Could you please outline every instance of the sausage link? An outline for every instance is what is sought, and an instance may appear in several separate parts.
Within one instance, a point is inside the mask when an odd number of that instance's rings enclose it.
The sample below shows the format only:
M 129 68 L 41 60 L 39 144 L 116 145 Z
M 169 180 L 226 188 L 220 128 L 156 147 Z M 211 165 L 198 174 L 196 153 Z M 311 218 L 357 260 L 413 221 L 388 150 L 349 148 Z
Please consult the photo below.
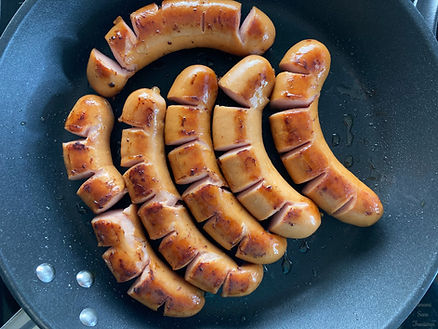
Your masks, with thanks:
M 304 40 L 291 47 L 280 62 L 280 68 L 286 71 L 277 75 L 275 87 L 271 99 L 271 107 L 286 111 L 274 114 L 270 118 L 271 129 L 277 150 L 282 154 L 282 160 L 285 166 L 294 182 L 299 184 L 306 183 L 303 193 L 310 198 L 320 207 L 336 218 L 347 223 L 359 226 L 370 226 L 380 219 L 383 213 L 383 207 L 377 195 L 339 162 L 334 155 L 327 144 L 322 133 L 318 117 L 318 103 L 320 91 L 330 69 L 330 53 L 323 44 L 315 40 Z
M 271 47 L 275 38 L 275 27 L 267 15 L 254 6 L 240 27 L 241 6 L 239 2 L 227 0 L 193 0 L 189 1 L 167 0 L 160 7 L 153 3 L 133 12 L 130 17 L 133 30 L 119 16 L 114 22 L 114 26 L 105 37 L 117 62 L 113 61 L 94 49 L 90 56 L 87 68 L 87 75 L 91 86 L 105 97 L 113 96 L 121 90 L 132 75 L 155 60 L 169 53 L 184 49 L 200 47 L 214 48 L 236 55 L 261 54 Z
M 187 317 L 198 313 L 202 308 L 205 302 L 202 291 L 192 286 L 186 282 L 160 261 L 151 248 L 143 232 L 141 223 L 137 215 L 137 209 L 134 204 L 123 210 L 112 210 L 95 217 L 91 222 L 98 241 L 98 246 L 109 247 L 102 257 L 118 282 L 125 282 L 139 277 L 128 291 L 129 295 L 149 308 L 155 311 L 164 304 L 164 315 L 172 317 Z
M 69 180 L 83 179 L 88 178 L 78 189 L 77 193 L 88 207 L 95 213 L 99 213 L 104 212 L 120 200 L 126 192 L 124 180 L 119 172 L 113 165 L 110 148 L 109 141 L 114 121 L 114 116 L 112 112 L 110 104 L 104 99 L 98 96 L 92 95 L 87 95 L 82 97 L 77 101 L 66 120 L 65 125 L 65 130 L 82 137 L 86 137 L 86 139 L 63 143 L 63 151 L 64 161 Z

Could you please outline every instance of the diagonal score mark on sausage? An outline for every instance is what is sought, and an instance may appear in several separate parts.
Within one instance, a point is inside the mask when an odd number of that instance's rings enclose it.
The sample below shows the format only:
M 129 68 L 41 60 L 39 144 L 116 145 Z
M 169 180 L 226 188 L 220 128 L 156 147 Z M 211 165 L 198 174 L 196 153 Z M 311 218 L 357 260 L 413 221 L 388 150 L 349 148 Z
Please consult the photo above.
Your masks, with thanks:
M 282 236 L 290 238 L 304 238 L 314 233 L 320 224 L 320 216 L 319 211 L 312 201 L 298 193 L 286 182 L 273 165 L 264 147 L 262 136 L 262 112 L 269 100 L 269 96 L 274 85 L 275 73 L 268 61 L 262 57 L 256 55 L 252 55 L 243 59 L 227 72 L 219 81 L 219 85 L 227 95 L 245 108 L 219 106 L 215 106 L 213 121 L 213 138 L 215 150 L 227 151 L 219 159 L 220 167 L 231 188 L 234 193 L 240 192 L 237 197 L 250 213 L 259 220 L 264 220 L 273 215 L 273 219 L 270 223 L 269 230 Z
M 88 178 L 78 189 L 77 193 L 90 209 L 95 213 L 100 213 L 110 208 L 121 199 L 126 192 L 124 180 L 113 164 L 111 154 L 109 142 L 114 120 L 114 116 L 109 103 L 104 99 L 98 96 L 92 95 L 87 95 L 80 98 L 76 103 L 70 113 L 65 123 L 65 129 L 70 132 L 86 139 L 63 143 L 63 153 L 64 161 L 69 180 L 74 180 Z
M 168 154 L 175 181 L 179 184 L 193 183 L 183 194 L 183 199 L 197 221 L 204 224 L 205 231 L 227 250 L 237 246 L 236 257 L 256 264 L 267 264 L 277 261 L 284 253 L 286 249 L 286 239 L 267 232 L 263 228 L 240 204 L 233 194 L 223 188 L 226 184 L 217 164 L 212 144 L 210 127 L 212 110 L 218 90 L 216 74 L 209 68 L 201 65 L 194 65 L 183 70 L 176 79 L 169 92 L 168 98 L 183 105 L 168 106 L 165 127 L 165 140 L 167 145 L 179 145 Z M 188 126 L 196 140 L 186 143 L 184 132 Z
M 129 163 L 128 159 L 136 159 L 137 163 L 123 175 L 132 201 L 139 203 L 146 201 L 139 209 L 138 214 L 151 239 L 162 239 L 159 247 L 159 251 L 174 270 L 186 267 L 185 280 L 203 290 L 214 293 L 222 286 L 222 296 L 239 296 L 248 295 L 257 288 L 263 278 L 263 268 L 259 265 L 246 265 L 239 267 L 235 262 L 207 240 L 197 229 L 184 206 L 176 203 L 180 198 L 167 169 L 163 135 L 166 106 L 164 99 L 160 96 L 158 88 L 151 89 L 141 89 L 134 92 L 126 100 L 120 120 L 135 127 L 129 129 L 143 129 L 146 138 L 139 140 L 145 144 L 132 146 L 138 141 L 124 138 L 121 144 L 122 163 Z M 141 166 L 134 176 L 130 174 L 135 168 Z M 130 152 L 135 149 L 138 155 Z
M 100 94 L 107 97 L 114 96 L 122 90 L 129 78 L 141 69 L 157 59 L 169 53 L 184 49 L 202 47 L 213 48 L 236 55 L 261 54 L 271 47 L 275 38 L 275 28 L 268 16 L 254 6 L 240 27 L 241 3 L 229 0 L 194 0 L 188 1 L 168 0 L 162 2 L 161 8 L 155 4 L 148 5 L 132 13 L 130 17 L 133 30 L 119 16 L 114 22 L 114 26 L 105 37 L 117 62 L 110 59 L 95 49 L 91 52 L 87 68 L 87 75 L 90 85 Z
M 164 315 L 172 317 L 187 317 L 198 313 L 204 305 L 205 301 L 203 292 L 186 282 L 169 268 L 159 259 L 150 246 L 143 232 L 142 226 L 137 214 L 137 209 L 136 205 L 131 205 L 123 210 L 114 210 L 106 212 L 94 218 L 91 222 L 99 245 L 103 247 L 109 247 L 102 257 L 118 282 L 126 282 L 138 277 L 128 291 L 130 296 L 155 311 L 164 304 Z
M 323 136 L 318 117 L 318 104 L 320 91 L 330 69 L 330 54 L 327 48 L 321 43 L 315 40 L 303 40 L 289 49 L 280 63 L 280 69 L 285 71 L 277 75 L 275 87 L 271 97 L 271 106 L 276 109 L 287 110 L 275 114 L 270 117 L 270 122 L 273 138 L 278 152 L 282 154 L 282 160 L 289 174 L 295 183 L 307 183 L 303 189 L 303 193 L 313 200 L 319 206 L 333 216 L 344 222 L 359 226 L 370 226 L 380 219 L 383 213 L 383 207 L 377 195 L 339 162 L 330 149 Z

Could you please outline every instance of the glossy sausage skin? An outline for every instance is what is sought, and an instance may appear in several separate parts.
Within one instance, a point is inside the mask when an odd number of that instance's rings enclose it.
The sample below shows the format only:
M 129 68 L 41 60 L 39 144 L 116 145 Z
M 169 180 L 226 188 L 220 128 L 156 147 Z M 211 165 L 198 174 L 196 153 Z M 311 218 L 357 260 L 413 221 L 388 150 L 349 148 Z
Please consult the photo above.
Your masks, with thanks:
M 120 120 L 125 123 L 135 125 L 136 129 L 142 129 L 146 136 L 138 140 L 145 144 L 139 145 L 133 145 L 133 140 L 122 139 L 122 154 L 129 154 L 129 159 L 142 159 L 124 174 L 125 179 L 132 198 L 145 195 L 143 191 L 148 191 L 146 201 L 139 209 L 138 214 L 151 239 L 162 239 L 159 247 L 159 251 L 174 270 L 186 267 L 185 280 L 203 290 L 214 293 L 222 286 L 222 296 L 240 296 L 249 294 L 260 284 L 263 274 L 263 268 L 258 265 L 245 265 L 241 267 L 208 241 L 197 229 L 185 208 L 176 202 L 181 199 L 173 184 L 167 169 L 164 151 L 164 120 L 166 109 L 165 101 L 159 94 L 159 89 L 153 89 L 143 89 L 136 91 L 129 96 L 125 104 Z M 138 167 L 134 176 L 128 174 Z M 127 150 L 138 150 L 137 155 Z
M 271 106 L 277 109 L 286 110 L 275 114 L 270 117 L 271 128 L 275 144 L 278 152 L 282 153 L 282 160 L 292 179 L 299 184 L 306 183 L 302 192 L 331 215 L 347 223 L 359 226 L 369 226 L 375 223 L 383 214 L 383 207 L 377 195 L 339 162 L 331 151 L 324 138 L 318 119 L 318 106 L 319 94 L 330 68 L 330 54 L 326 47 L 321 43 L 315 40 L 303 40 L 292 47 L 285 55 L 280 64 L 280 68 L 286 71 L 279 74 L 276 79 L 276 83 L 271 100 Z
M 105 97 L 110 97 L 119 93 L 123 89 L 129 78 L 136 72 L 131 72 L 121 68 L 119 64 L 96 49 L 92 49 L 87 66 L 87 77 L 90 84 L 96 92 Z
M 133 30 L 119 16 L 114 22 L 114 26 L 105 37 L 118 63 L 93 50 L 90 56 L 87 69 L 87 75 L 91 86 L 98 92 L 105 96 L 113 96 L 119 92 L 133 74 L 157 59 L 169 53 L 184 49 L 200 47 L 213 48 L 237 55 L 261 54 L 271 47 L 275 38 L 275 28 L 268 16 L 254 6 L 240 27 L 241 4 L 237 2 L 228 0 L 209 0 L 205 1 L 197 0 L 186 1 L 176 0 L 166 0 L 160 7 L 153 3 L 146 6 L 132 13 L 130 18 Z
M 169 92 L 168 99 L 191 106 L 169 106 L 166 114 L 165 135 L 166 144 L 173 145 L 184 144 L 172 150 L 168 155 L 171 166 L 176 182 L 182 184 L 193 183 L 183 194 L 183 199 L 198 222 L 204 222 L 204 228 L 207 233 L 224 248 L 229 250 L 237 245 L 236 257 L 256 264 L 267 264 L 277 261 L 285 252 L 287 243 L 285 239 L 267 232 L 263 228 L 240 204 L 231 193 L 224 189 L 225 182 L 218 167 L 212 145 L 210 129 L 211 112 L 218 90 L 216 75 L 210 68 L 200 65 L 194 65 L 183 70 L 176 79 Z M 194 139 L 187 143 L 187 138 L 183 131 L 191 131 L 190 137 Z
M 189 184 L 208 176 L 222 186 L 227 185 L 222 175 L 216 161 L 211 140 L 210 120 L 212 108 L 217 96 L 218 90 L 216 74 L 210 68 L 200 65 L 194 65 L 186 68 L 176 78 L 168 94 L 168 99 L 183 104 L 169 106 L 166 113 L 165 134 L 165 141 L 167 145 L 179 146 L 171 151 L 168 155 L 176 184 Z
M 202 308 L 205 302 L 203 292 L 187 283 L 170 269 L 162 263 L 152 250 L 144 235 L 141 223 L 137 215 L 137 209 L 136 205 L 131 205 L 123 210 L 112 210 L 95 217 L 91 222 L 98 241 L 98 245 L 104 247 L 110 247 L 103 255 L 104 260 L 118 282 L 125 282 L 134 278 L 139 277 L 129 290 L 128 294 L 154 311 L 164 304 L 164 315 L 174 317 L 187 317 L 198 313 Z
M 109 103 L 104 99 L 98 96 L 92 95 L 86 95 L 79 99 L 71 111 L 65 123 L 65 129 L 70 132 L 79 136 L 86 137 L 86 139 L 63 143 L 63 151 L 64 161 L 69 180 L 83 179 L 88 178 L 81 186 L 76 192 L 94 213 L 100 213 L 105 211 L 120 200 L 126 192 L 124 181 L 121 175 L 114 166 L 112 161 L 109 141 L 114 121 L 114 117 Z
M 253 216 L 260 220 L 273 216 L 269 229 L 273 232 L 284 237 L 297 238 L 304 238 L 314 233 L 320 224 L 320 214 L 313 202 L 297 192 L 285 181 L 272 164 L 265 150 L 262 138 L 262 112 L 264 107 L 269 101 L 269 96 L 274 85 L 275 76 L 274 71 L 267 60 L 259 56 L 252 55 L 245 58 L 238 63 L 220 79 L 219 85 L 227 95 L 245 108 L 219 106 L 215 106 L 213 121 L 213 138 L 215 150 L 220 151 L 227 151 L 218 160 L 223 173 L 232 191 L 238 194 L 237 198 Z
M 155 197 L 157 192 L 163 194 L 172 202 L 179 200 L 180 196 L 172 182 L 166 164 L 162 138 L 164 126 L 165 109 L 166 105 L 164 100 L 159 93 L 158 88 L 148 89 L 144 88 L 135 91 L 129 95 L 124 105 L 120 121 L 134 127 L 136 127 L 122 130 L 121 153 L 121 166 L 130 167 L 123 175 L 132 202 L 136 204 L 145 202 Z

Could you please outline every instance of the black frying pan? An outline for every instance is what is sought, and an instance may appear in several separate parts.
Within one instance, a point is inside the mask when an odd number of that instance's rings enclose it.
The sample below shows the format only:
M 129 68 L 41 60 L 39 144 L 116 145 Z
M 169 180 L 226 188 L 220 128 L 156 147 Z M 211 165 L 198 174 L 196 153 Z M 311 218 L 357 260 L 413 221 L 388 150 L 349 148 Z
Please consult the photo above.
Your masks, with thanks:
M 108 51 L 103 38 L 117 15 L 126 16 L 149 1 L 98 0 L 88 1 L 27 0 L 0 41 L 0 166 L 1 174 L 0 261 L 1 275 L 24 309 L 43 328 L 82 328 L 77 316 L 84 307 L 94 307 L 98 316 L 98 328 L 208 328 L 229 327 L 256 328 L 364 328 L 397 327 L 425 293 L 437 270 L 438 234 L 437 214 L 438 178 L 437 128 L 438 116 L 438 44 L 409 0 L 368 1 L 350 0 L 314 1 L 310 0 L 253 2 L 271 17 L 277 27 L 277 37 L 273 47 L 265 54 L 274 67 L 292 44 L 304 38 L 316 38 L 327 45 L 332 55 L 332 69 L 321 94 L 320 113 L 323 132 L 330 143 L 332 134 L 340 135 L 340 144 L 332 149 L 341 160 L 353 160 L 352 170 L 379 194 L 385 207 L 385 215 L 377 225 L 364 229 L 343 224 L 325 215 L 320 229 L 307 242 L 309 250 L 299 241 L 289 240 L 288 254 L 293 263 L 289 274 L 283 274 L 281 262 L 268 266 L 263 283 L 256 292 L 246 298 L 228 299 L 208 295 L 206 306 L 200 314 L 190 319 L 170 319 L 148 310 L 124 294 L 130 284 L 116 284 L 100 257 L 104 250 L 96 247 L 96 241 L 90 225 L 93 214 L 83 209 L 75 192 L 80 183 L 67 181 L 61 153 L 61 142 L 77 138 L 63 131 L 63 122 L 77 98 L 92 91 L 87 84 L 85 69 L 91 47 Z M 186 66 L 197 63 L 210 65 L 220 76 L 237 62 L 237 58 L 214 50 L 196 49 L 171 54 L 150 65 L 130 80 L 123 92 L 111 101 L 117 117 L 127 95 L 137 88 L 158 85 L 165 96 L 177 74 Z M 56 280 L 47 284 L 40 282 L 34 272 L 37 265 L 44 262 L 52 263 L 56 271 Z M 96 282 L 89 290 L 76 285 L 75 273 L 86 268 L 95 274 Z M 276 166 L 284 173 L 279 157 L 274 152 L 267 122 L 268 108 L 264 123 L 266 145 Z M 119 160 L 117 151 L 122 127 L 117 125 L 112 138 L 115 162 Z M 351 131 L 354 137 L 349 146 L 345 122 L 353 119 Z M 244 16 L 249 11 L 250 5 L 244 4 Z M 222 95 L 218 102 L 227 102 Z

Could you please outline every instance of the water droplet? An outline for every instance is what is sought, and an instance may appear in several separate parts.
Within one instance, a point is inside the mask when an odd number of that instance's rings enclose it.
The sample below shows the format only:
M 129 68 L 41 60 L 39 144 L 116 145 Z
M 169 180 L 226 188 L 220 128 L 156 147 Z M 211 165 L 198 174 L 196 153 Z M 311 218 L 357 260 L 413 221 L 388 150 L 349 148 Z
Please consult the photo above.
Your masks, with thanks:
M 372 88 L 365 91 L 365 92 L 368 97 L 373 97 L 376 93 L 375 89 Z
M 290 273 L 292 266 L 292 262 L 289 258 L 287 254 L 286 253 L 283 255 L 282 264 L 281 262 L 282 272 L 283 274 L 287 274 Z
M 87 212 L 87 211 L 81 204 L 77 203 L 76 204 L 76 209 L 78 212 L 78 213 L 82 214 L 86 214 Z
M 94 278 L 92 273 L 88 271 L 84 270 L 81 270 L 83 271 L 78 272 L 76 276 L 77 283 L 82 287 L 86 288 L 90 288 L 92 285 L 94 281 Z
M 302 253 L 306 253 L 309 249 L 310 251 L 310 248 L 307 241 L 303 241 L 300 246 L 299 249 L 299 251 Z
M 51 265 L 47 263 L 43 263 L 39 265 L 38 265 L 35 271 L 36 274 L 39 280 L 45 283 L 49 283 L 49 282 L 53 281 L 53 280 L 55 276 L 55 271 L 52 265 Z
M 82 310 L 79 316 L 79 318 L 82 324 L 86 326 L 93 327 L 97 325 L 97 314 L 95 310 L 91 308 L 86 308 Z
M 340 143 L 340 136 L 338 134 L 334 133 L 333 135 L 332 133 L 332 146 L 338 146 Z
M 263 265 L 263 268 L 264 272 L 268 272 L 269 271 L 267 266 L 265 265 Z
M 345 125 L 347 129 L 346 134 L 346 145 L 349 146 L 352 144 L 354 136 L 351 131 L 353 123 L 353 117 L 349 114 L 344 114 L 344 118 L 343 120 Z
M 350 168 L 353 164 L 353 157 L 351 155 L 347 155 L 344 160 L 344 165 L 346 168 Z
M 26 121 L 21 121 L 20 124 L 21 126 L 25 126 L 26 125 Z

